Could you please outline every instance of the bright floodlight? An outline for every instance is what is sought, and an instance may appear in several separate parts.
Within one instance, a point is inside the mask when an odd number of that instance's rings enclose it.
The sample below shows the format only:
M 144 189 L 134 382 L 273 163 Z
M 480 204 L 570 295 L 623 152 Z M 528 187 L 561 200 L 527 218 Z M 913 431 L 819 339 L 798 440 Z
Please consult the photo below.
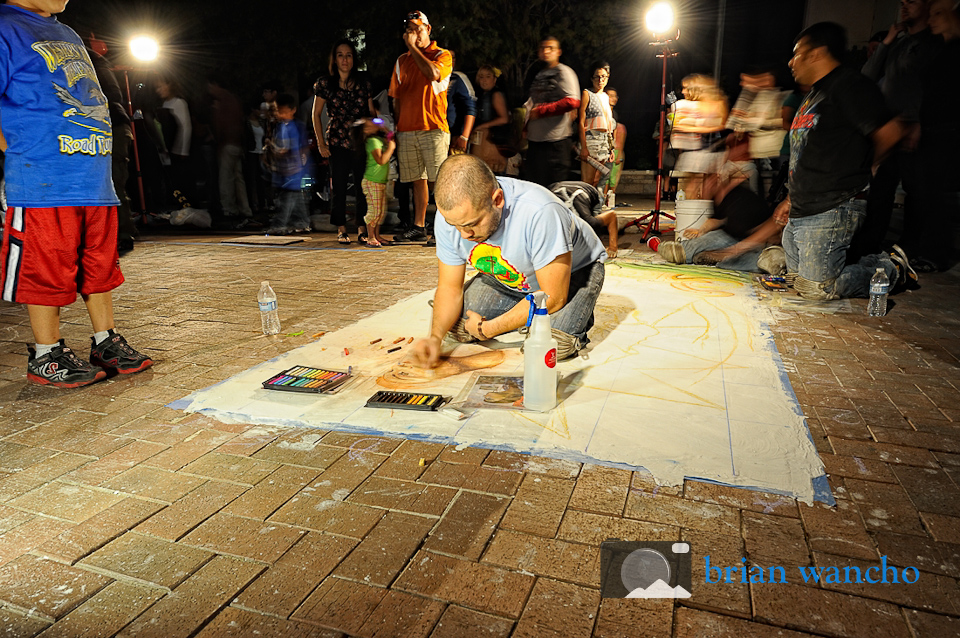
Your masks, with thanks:
M 658 2 L 651 7 L 647 12 L 645 18 L 645 23 L 648 30 L 655 34 L 662 34 L 668 32 L 673 28 L 674 22 L 674 13 L 670 4 L 666 2 Z
M 138 60 L 145 62 L 153 61 L 157 59 L 159 51 L 159 46 L 156 40 L 151 37 L 141 35 L 133 38 L 130 42 L 130 49 L 133 56 Z

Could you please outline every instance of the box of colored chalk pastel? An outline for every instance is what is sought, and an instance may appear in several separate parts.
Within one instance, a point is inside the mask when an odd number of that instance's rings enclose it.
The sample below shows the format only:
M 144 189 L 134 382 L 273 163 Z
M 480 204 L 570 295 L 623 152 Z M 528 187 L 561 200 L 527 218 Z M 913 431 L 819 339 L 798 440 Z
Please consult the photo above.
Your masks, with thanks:
M 351 372 L 316 368 L 305 366 L 296 366 L 275 375 L 262 383 L 263 388 L 270 390 L 309 393 L 329 393 L 338 389 L 352 377 Z
M 405 392 L 379 391 L 367 400 L 366 407 L 371 407 L 428 411 L 435 411 L 445 403 L 444 396 L 433 394 L 422 394 Z

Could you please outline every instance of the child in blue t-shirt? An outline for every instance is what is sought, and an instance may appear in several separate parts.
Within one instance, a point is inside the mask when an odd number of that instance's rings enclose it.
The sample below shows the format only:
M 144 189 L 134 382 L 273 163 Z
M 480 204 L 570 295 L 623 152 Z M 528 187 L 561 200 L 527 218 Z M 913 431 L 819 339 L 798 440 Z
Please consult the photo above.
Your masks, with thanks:
M 64 10 L 68 0 L 10 0 L 0 7 L 0 147 L 6 154 L 6 183 L 8 206 L 0 260 L 0 284 L 4 301 L 26 304 L 36 346 L 28 349 L 27 376 L 30 381 L 62 387 L 79 387 L 103 379 L 109 372 L 123 374 L 141 372 L 154 362 L 129 346 L 115 330 L 111 291 L 123 282 L 117 247 L 117 199 L 111 179 L 113 136 L 108 104 L 80 37 L 52 16 Z M 79 291 L 85 303 L 95 332 L 89 362 L 80 359 L 60 338 L 59 309 L 74 302 Z
M 365 171 L 360 185 L 367 201 L 367 214 L 363 217 L 369 234 L 365 244 L 369 247 L 378 248 L 391 243 L 380 235 L 379 230 L 385 216 L 387 205 L 386 187 L 389 174 L 389 162 L 396 147 L 393 132 L 385 129 L 380 118 L 366 118 L 357 122 L 352 132 L 354 148 L 363 149 L 366 156 Z
M 268 234 L 288 234 L 292 232 L 310 232 L 311 228 L 306 197 L 306 193 L 312 184 L 310 154 L 306 131 L 304 125 L 295 119 L 297 106 L 295 98 L 289 94 L 281 94 L 276 98 L 278 125 L 271 143 L 274 160 L 273 184 L 277 191 L 277 211 L 271 223 Z

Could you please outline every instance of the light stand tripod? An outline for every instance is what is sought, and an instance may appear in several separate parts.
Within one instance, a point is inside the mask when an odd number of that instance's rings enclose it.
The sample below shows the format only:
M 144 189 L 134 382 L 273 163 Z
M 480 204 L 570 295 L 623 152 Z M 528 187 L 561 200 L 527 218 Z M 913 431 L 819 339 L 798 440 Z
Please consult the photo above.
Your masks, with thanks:
M 676 57 L 678 53 L 671 48 L 671 44 L 680 36 L 677 30 L 677 36 L 671 39 L 659 40 L 648 44 L 661 48 L 656 57 L 662 59 L 662 78 L 660 100 L 660 112 L 658 146 L 658 166 L 656 182 L 655 207 L 651 212 L 630 222 L 624 227 L 623 231 L 632 226 L 640 227 L 646 226 L 640 241 L 645 241 L 649 235 L 661 235 L 659 225 L 660 217 L 664 216 L 672 220 L 674 216 L 660 210 L 665 172 L 663 164 L 664 148 L 664 140 L 666 136 L 666 115 L 667 109 L 666 100 L 667 58 Z

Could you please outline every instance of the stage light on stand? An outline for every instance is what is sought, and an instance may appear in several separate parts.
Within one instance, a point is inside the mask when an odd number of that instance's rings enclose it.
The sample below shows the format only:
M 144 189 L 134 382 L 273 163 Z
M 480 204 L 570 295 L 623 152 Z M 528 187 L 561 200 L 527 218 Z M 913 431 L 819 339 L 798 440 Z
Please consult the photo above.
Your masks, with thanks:
M 659 236 L 661 232 L 659 226 L 660 216 L 675 220 L 674 216 L 660 210 L 664 179 L 666 175 L 663 164 L 664 142 L 666 135 L 666 115 L 668 107 L 666 101 L 667 59 L 678 55 L 673 46 L 680 36 L 680 30 L 675 25 L 675 14 L 669 2 L 657 2 L 645 13 L 645 25 L 652 34 L 655 40 L 648 45 L 659 48 L 656 57 L 662 60 L 662 81 L 661 85 L 658 154 L 658 168 L 656 184 L 655 207 L 650 213 L 633 220 L 624 228 L 624 232 L 631 226 L 646 226 L 640 241 L 646 241 L 649 235 Z
M 647 29 L 656 36 L 670 32 L 674 25 L 674 12 L 672 6 L 667 2 L 658 2 L 651 7 L 645 15 L 645 22 Z
M 134 166 L 134 173 L 137 183 L 141 213 L 146 217 L 146 201 L 138 146 L 136 121 L 143 116 L 133 108 L 129 76 L 130 71 L 140 70 L 140 66 L 116 65 L 113 70 L 123 72 L 126 91 L 128 116 L 130 117 Z M 156 39 L 148 35 L 139 35 L 132 38 L 129 42 L 129 52 L 136 63 L 147 64 L 155 62 L 159 58 L 160 46 Z
M 157 60 L 159 53 L 159 43 L 153 38 L 146 35 L 140 35 L 131 39 L 129 43 L 130 51 L 135 59 L 142 62 L 151 62 Z

